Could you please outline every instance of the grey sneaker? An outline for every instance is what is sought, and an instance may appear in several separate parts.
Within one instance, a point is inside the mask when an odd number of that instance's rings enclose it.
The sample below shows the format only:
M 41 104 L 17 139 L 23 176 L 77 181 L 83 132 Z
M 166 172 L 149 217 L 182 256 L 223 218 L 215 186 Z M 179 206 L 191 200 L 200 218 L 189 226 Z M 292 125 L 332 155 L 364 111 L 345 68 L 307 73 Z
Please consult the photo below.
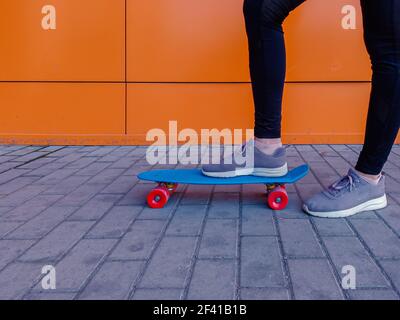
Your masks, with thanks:
M 204 175 L 214 177 L 221 177 L 225 178 L 238 176 L 249 175 L 272 177 L 277 177 L 287 175 L 288 169 L 286 159 L 286 149 L 282 147 L 276 150 L 273 155 L 268 155 L 262 152 L 250 142 L 235 150 L 244 156 L 248 152 L 253 150 L 254 153 L 251 158 L 253 159 L 252 163 L 237 163 L 235 156 L 229 155 L 230 162 L 226 161 L 227 158 L 221 157 L 219 164 L 202 165 L 202 171 Z
M 372 185 L 360 177 L 354 170 L 350 169 L 347 176 L 344 177 L 324 191 L 314 196 L 304 203 L 303 208 L 305 212 L 313 216 L 328 218 L 338 218 L 351 216 L 360 212 L 381 209 L 387 206 L 387 198 L 385 192 L 385 177 L 383 176 L 377 185 Z

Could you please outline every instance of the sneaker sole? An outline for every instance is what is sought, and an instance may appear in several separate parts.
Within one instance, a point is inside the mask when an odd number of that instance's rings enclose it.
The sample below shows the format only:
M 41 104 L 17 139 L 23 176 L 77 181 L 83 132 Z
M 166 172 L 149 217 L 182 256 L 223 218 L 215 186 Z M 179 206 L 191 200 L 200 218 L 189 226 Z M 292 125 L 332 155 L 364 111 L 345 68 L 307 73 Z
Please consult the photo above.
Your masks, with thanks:
M 327 218 L 342 218 L 351 216 L 361 212 L 368 211 L 383 209 L 387 206 L 387 199 L 386 195 L 382 196 L 382 197 L 370 200 L 355 207 L 349 209 L 337 211 L 325 212 L 316 212 L 309 210 L 305 203 L 303 206 L 303 210 L 307 213 L 311 215 L 316 217 Z
M 253 174 L 254 176 L 273 177 L 280 177 L 285 176 L 288 172 L 288 168 L 287 163 L 281 167 L 275 168 L 254 168 Z
M 288 172 L 288 168 L 286 163 L 284 166 L 277 168 L 248 168 L 238 169 L 234 171 L 218 172 L 206 172 L 202 170 L 203 174 L 210 177 L 227 178 L 241 176 L 245 176 L 250 175 L 268 177 L 278 177 L 285 176 Z

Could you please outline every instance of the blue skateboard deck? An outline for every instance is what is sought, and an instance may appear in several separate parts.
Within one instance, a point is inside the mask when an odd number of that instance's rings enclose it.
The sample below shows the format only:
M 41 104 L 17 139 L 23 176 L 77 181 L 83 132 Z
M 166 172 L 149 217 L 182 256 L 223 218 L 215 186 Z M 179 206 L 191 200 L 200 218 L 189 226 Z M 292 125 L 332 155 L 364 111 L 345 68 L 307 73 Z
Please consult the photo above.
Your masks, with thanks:
M 152 208 L 161 208 L 167 203 L 169 198 L 174 192 L 178 184 L 209 185 L 231 185 L 254 184 L 263 184 L 267 185 L 268 205 L 275 210 L 281 210 L 285 208 L 288 203 L 288 195 L 285 188 L 285 184 L 291 184 L 297 182 L 308 174 L 309 170 L 309 165 L 302 165 L 289 171 L 286 176 L 278 177 L 241 176 L 230 178 L 218 178 L 205 176 L 200 169 L 153 170 L 140 173 L 137 177 L 141 180 L 152 181 L 158 183 L 158 186 L 149 193 L 147 197 L 148 205 Z
M 292 184 L 306 176 L 309 170 L 309 165 L 302 165 L 289 171 L 287 175 L 280 177 L 263 177 L 247 175 L 249 176 L 241 176 L 230 178 L 218 178 L 205 176 L 200 169 L 186 169 L 164 170 L 153 170 L 144 172 L 139 174 L 138 178 L 142 180 L 151 181 L 161 183 L 178 183 L 185 184 L 208 185 L 229 185 L 252 184 Z

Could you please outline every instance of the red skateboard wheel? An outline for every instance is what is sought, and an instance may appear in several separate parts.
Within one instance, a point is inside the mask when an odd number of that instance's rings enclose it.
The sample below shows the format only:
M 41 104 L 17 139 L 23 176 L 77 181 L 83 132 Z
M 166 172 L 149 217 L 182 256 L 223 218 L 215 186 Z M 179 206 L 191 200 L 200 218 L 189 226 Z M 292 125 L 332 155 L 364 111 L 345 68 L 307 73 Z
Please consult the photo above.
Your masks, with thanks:
M 150 192 L 147 197 L 147 202 L 149 206 L 150 207 L 156 209 L 163 208 L 168 201 L 169 199 L 170 194 L 168 190 L 164 187 L 157 187 Z
M 277 187 L 268 194 L 268 204 L 271 209 L 276 210 L 281 210 L 285 209 L 287 205 L 289 200 L 287 192 L 285 188 L 281 187 Z

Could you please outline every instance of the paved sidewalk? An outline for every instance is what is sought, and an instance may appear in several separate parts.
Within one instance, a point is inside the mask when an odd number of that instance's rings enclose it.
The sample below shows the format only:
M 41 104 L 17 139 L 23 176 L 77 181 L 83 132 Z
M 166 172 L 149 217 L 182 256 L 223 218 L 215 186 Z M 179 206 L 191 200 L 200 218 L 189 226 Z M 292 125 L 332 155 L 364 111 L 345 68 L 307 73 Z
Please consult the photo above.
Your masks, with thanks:
M 161 210 L 151 210 L 145 206 L 145 195 L 154 185 L 138 181 L 135 174 L 148 168 L 144 157 L 145 147 L 62 147 L 0 146 L 0 299 L 276 299 L 400 299 L 400 146 L 395 146 L 386 167 L 389 207 L 379 212 L 370 212 L 347 219 L 329 220 L 311 218 L 303 214 L 300 208 L 302 200 L 347 172 L 349 166 L 355 162 L 360 149 L 359 145 L 301 145 L 289 149 L 291 167 L 307 161 L 311 166 L 312 173 L 295 186 L 289 186 L 291 201 L 289 206 L 284 212 L 274 212 L 267 208 L 263 186 L 220 186 L 216 187 L 180 186 L 167 207 Z M 43 290 L 41 270 L 44 265 L 54 265 L 56 273 L 56 290 Z M 342 268 L 347 265 L 355 266 L 357 290 L 342 290 Z

